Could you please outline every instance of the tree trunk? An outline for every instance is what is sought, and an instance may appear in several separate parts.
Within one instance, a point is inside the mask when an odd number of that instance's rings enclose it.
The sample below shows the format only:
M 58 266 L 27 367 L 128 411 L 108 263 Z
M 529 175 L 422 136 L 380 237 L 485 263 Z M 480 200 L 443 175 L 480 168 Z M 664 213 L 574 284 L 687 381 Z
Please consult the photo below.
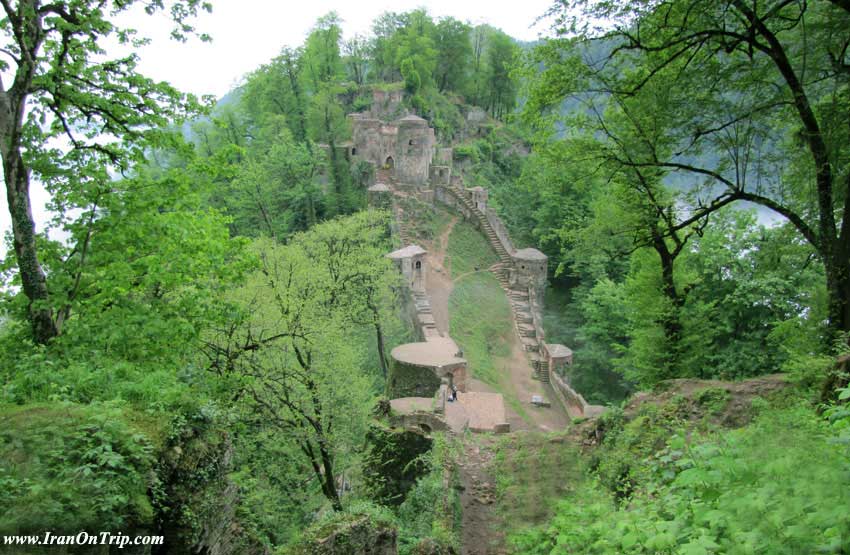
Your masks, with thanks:
M 653 246 L 660 258 L 662 273 L 662 291 L 670 305 L 668 310 L 658 322 L 663 327 L 667 348 L 667 362 L 671 378 L 675 376 L 675 367 L 678 363 L 680 342 L 682 337 L 682 326 L 680 318 L 680 310 L 684 303 L 684 300 L 677 290 L 674 277 L 674 266 L 676 255 L 670 251 L 664 238 L 657 231 L 653 233 Z
M 40 344 L 44 344 L 57 335 L 59 331 L 54 321 L 44 272 L 38 259 L 35 228 L 30 197 L 30 177 L 21 154 L 19 121 L 23 118 L 22 99 L 15 102 L 10 98 L 10 94 L 0 89 L 0 152 L 2 158 L 9 213 L 11 218 L 15 252 L 23 291 L 29 300 L 29 317 L 35 341 Z
M 382 329 L 379 321 L 376 320 L 374 325 L 376 333 L 378 354 L 379 356 L 379 360 L 383 377 L 386 381 L 388 374 L 388 364 L 386 359 L 384 339 Z
M 336 486 L 335 478 L 332 461 L 330 454 L 324 446 L 324 438 L 319 438 L 319 449 L 322 462 L 324 479 L 323 484 L 323 488 L 326 496 L 331 502 L 333 509 L 338 512 L 343 510 L 338 490 Z
M 850 261 L 842 249 L 834 249 L 829 257 L 824 256 L 824 263 L 827 281 L 828 303 L 828 315 L 831 331 L 830 341 L 833 342 L 841 337 L 841 335 L 850 332 Z M 847 341 L 847 337 L 842 338 Z

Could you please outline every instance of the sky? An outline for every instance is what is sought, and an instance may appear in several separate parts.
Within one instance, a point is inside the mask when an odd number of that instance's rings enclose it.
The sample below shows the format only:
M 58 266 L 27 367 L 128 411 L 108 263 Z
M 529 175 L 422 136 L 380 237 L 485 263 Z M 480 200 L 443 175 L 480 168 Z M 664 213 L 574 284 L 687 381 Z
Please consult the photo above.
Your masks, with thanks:
M 320 16 L 335 10 L 343 20 L 344 37 L 349 38 L 356 33 L 367 34 L 374 19 L 385 11 L 403 12 L 425 6 L 432 17 L 451 16 L 474 24 L 488 23 L 523 41 L 535 40 L 546 28 L 545 24 L 535 25 L 535 20 L 549 8 L 554 0 L 525 0 L 521 2 L 466 0 L 398 0 L 391 2 L 379 0 L 307 0 L 300 2 L 285 0 L 214 0 L 214 11 L 199 18 L 197 28 L 213 37 L 213 44 L 200 44 L 196 40 L 187 45 L 181 45 L 167 39 L 169 28 L 165 26 L 147 28 L 144 15 L 134 22 L 143 33 L 154 38 L 154 44 L 140 51 L 144 73 L 167 80 L 182 90 L 199 94 L 213 94 L 220 97 L 234 87 L 242 76 L 274 57 L 285 46 L 295 47 L 302 44 L 312 26 Z
M 535 22 L 552 4 L 554 0 L 525 0 L 521 2 L 508 2 L 504 0 L 396 0 L 392 2 L 381 0 L 306 0 L 298 2 L 286 0 L 213 0 L 213 13 L 203 13 L 195 22 L 198 30 L 212 36 L 212 43 L 203 43 L 195 39 L 183 44 L 169 39 L 170 23 L 162 14 L 150 18 L 140 11 L 122 16 L 120 23 L 138 29 L 140 35 L 151 38 L 153 42 L 137 51 L 141 58 L 139 66 L 141 72 L 152 78 L 169 82 L 180 90 L 198 95 L 212 95 L 219 98 L 238 85 L 243 76 L 272 59 L 285 46 L 295 47 L 301 45 L 317 19 L 334 10 L 342 17 L 344 39 L 357 33 L 368 35 L 373 19 L 387 11 L 404 12 L 424 6 L 433 18 L 448 16 L 475 24 L 487 23 L 520 40 L 529 41 L 536 39 L 547 30 L 545 23 Z M 42 232 L 49 216 L 44 206 L 49 197 L 39 184 L 33 183 L 31 194 L 37 231 Z M 0 237 L 11 229 L 5 194 L 0 196 Z M 5 255 L 5 243 L 0 240 L 0 256 Z M 4 82 L 8 82 L 8 75 L 3 75 Z

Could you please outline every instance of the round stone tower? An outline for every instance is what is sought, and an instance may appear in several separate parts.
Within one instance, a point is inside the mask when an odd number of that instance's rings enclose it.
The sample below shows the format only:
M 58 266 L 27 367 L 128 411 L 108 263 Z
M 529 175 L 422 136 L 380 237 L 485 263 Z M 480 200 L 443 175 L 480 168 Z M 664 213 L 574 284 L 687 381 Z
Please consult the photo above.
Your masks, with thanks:
M 435 147 L 435 140 L 434 131 L 423 118 L 413 115 L 409 115 L 395 122 L 398 131 L 397 138 L 397 157 L 395 165 L 395 177 L 401 183 L 420 186 L 428 182 L 430 166 L 434 155 Z

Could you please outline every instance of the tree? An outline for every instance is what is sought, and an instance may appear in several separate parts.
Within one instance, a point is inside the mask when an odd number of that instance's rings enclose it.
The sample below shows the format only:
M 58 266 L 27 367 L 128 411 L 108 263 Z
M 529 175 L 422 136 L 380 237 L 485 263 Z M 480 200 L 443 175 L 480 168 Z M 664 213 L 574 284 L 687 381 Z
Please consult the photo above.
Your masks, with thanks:
M 495 118 L 503 118 L 515 108 L 517 91 L 515 82 L 511 74 L 519 52 L 519 48 L 509 36 L 497 30 L 489 36 L 487 58 L 489 71 L 487 83 L 489 92 L 487 103 L 487 108 Z
M 472 55 L 472 46 L 470 36 L 471 29 L 469 25 L 450 17 L 445 17 L 440 19 L 435 28 L 434 33 L 437 52 L 437 59 L 435 73 L 435 79 L 437 86 L 441 92 L 446 90 L 461 91 L 465 89 L 467 76 L 466 71 L 470 64 Z
M 343 43 L 344 60 L 349 72 L 349 77 L 353 80 L 356 85 L 361 86 L 365 84 L 368 64 L 368 43 L 365 37 L 358 34 Z
M 336 12 L 331 12 L 318 19 L 306 41 L 301 61 L 307 86 L 312 93 L 318 93 L 331 84 L 336 82 L 344 73 L 344 69 L 340 50 L 341 34 L 341 20 Z
M 335 510 L 343 508 L 336 480 L 360 445 L 373 402 L 370 376 L 363 370 L 365 359 L 364 342 L 355 340 L 358 329 L 380 332 L 385 310 L 379 306 L 389 293 L 390 276 L 398 276 L 380 249 L 386 238 L 386 214 L 364 213 L 318 225 L 284 246 L 267 239 L 257 240 L 253 249 L 259 260 L 259 268 L 246 279 L 245 285 L 227 296 L 234 307 L 230 320 L 217 331 L 208 335 L 205 351 L 210 369 L 220 375 L 238 399 L 243 399 L 249 418 L 263 420 L 278 430 L 272 441 L 293 445 L 292 455 L 307 462 L 316 482 Z
M 434 30 L 434 22 L 423 8 L 406 14 L 405 24 L 395 34 L 391 43 L 394 51 L 394 64 L 401 72 L 403 77 L 402 65 L 406 63 L 410 66 L 410 71 L 417 73 L 423 86 L 433 86 L 434 72 L 436 65 L 437 50 L 435 48 L 433 36 Z
M 354 326 L 367 326 L 374 330 L 377 355 L 383 378 L 387 377 L 389 367 L 386 352 L 386 337 L 385 326 L 397 303 L 392 291 L 398 280 L 398 274 L 392 264 L 384 255 L 390 249 L 388 213 L 371 211 L 359 212 L 349 218 L 333 220 L 313 229 L 312 233 L 301 236 L 300 243 L 308 254 L 330 278 L 329 290 L 331 306 L 342 314 Z
M 200 8 L 210 10 L 210 4 L 196 0 L 165 2 L 112 1 L 43 2 L 39 0 L 20 0 L 16 5 L 3 1 L 3 68 L 11 77 L 11 85 L 0 83 L 0 147 L 18 269 L 23 292 L 30 301 L 29 316 L 35 340 L 44 344 L 61 333 L 62 323 L 57 316 L 66 310 L 54 304 L 40 257 L 30 197 L 30 185 L 33 178 L 41 180 L 55 196 L 76 192 L 73 203 L 84 208 L 92 208 L 109 179 L 105 167 L 125 171 L 130 161 L 139 158 L 147 141 L 157 134 L 151 130 L 197 110 L 196 102 L 165 83 L 156 83 L 137 72 L 138 55 L 130 54 L 110 60 L 100 47 L 103 41 L 114 36 L 122 46 L 136 46 L 143 43 L 130 28 L 118 27 L 113 17 L 143 3 L 148 14 L 167 9 L 177 26 L 172 36 L 181 40 L 194 31 L 188 22 Z
M 249 75 L 243 87 L 239 103 L 247 119 L 255 126 L 260 127 L 264 125 L 264 118 L 277 115 L 285 115 L 287 124 L 297 142 L 307 141 L 306 100 L 301 81 L 303 51 L 286 47 L 270 63 L 261 67 Z
M 554 85 L 563 97 L 593 91 L 624 98 L 636 94 L 654 81 L 675 92 L 677 98 L 666 107 L 677 124 L 658 149 L 644 129 L 649 147 L 641 158 L 621 161 L 624 166 L 662 169 L 700 182 L 703 207 L 712 196 L 716 202 L 746 201 L 762 205 L 788 220 L 815 250 L 824 267 L 829 300 L 829 321 L 833 337 L 850 329 L 850 204 L 848 130 L 845 116 L 849 104 L 846 54 L 850 40 L 850 7 L 841 2 L 810 2 L 779 0 L 752 5 L 742 1 L 673 0 L 650 5 L 588 1 L 574 3 L 586 21 L 611 21 L 608 30 L 593 29 L 578 20 L 564 1 L 554 11 L 560 29 L 581 32 L 584 41 L 603 45 L 601 57 L 598 48 L 588 48 L 582 58 L 589 78 L 577 88 L 568 78 Z
M 253 142 L 246 158 L 239 168 L 238 173 L 231 182 L 223 201 L 233 219 L 232 227 L 236 234 L 247 236 L 265 235 L 283 241 L 296 231 L 303 231 L 314 225 L 323 213 L 323 196 L 316 179 L 320 162 L 303 143 L 295 143 L 282 117 L 277 125 L 264 128 Z

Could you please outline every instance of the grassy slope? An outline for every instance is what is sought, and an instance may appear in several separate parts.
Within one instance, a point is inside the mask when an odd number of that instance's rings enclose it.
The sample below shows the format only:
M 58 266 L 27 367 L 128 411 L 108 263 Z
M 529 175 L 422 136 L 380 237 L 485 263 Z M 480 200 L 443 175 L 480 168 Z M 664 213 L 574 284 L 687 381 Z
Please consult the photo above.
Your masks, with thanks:
M 510 386 L 506 382 L 508 376 L 496 359 L 510 357 L 509 342 L 514 331 L 511 313 L 507 298 L 493 275 L 485 271 L 476 272 L 475 267 L 484 270 L 498 261 L 498 257 L 482 234 L 466 222 L 457 222 L 449 236 L 448 255 L 452 279 L 464 276 L 455 282 L 449 302 L 450 326 L 453 338 L 463 350 L 473 377 L 484 382 L 503 394 L 506 403 L 523 418 L 528 420 L 527 411 Z
M 469 363 L 473 376 L 498 389 L 502 385 L 495 359 L 499 357 L 506 357 L 510 355 L 508 347 L 509 334 L 513 333 L 510 310 L 506 299 L 494 277 L 488 273 L 480 273 L 467 276 L 456 284 L 449 301 L 450 324 L 453 339 L 459 343 Z
M 560 434 L 548 434 L 530 433 L 501 438 L 494 458 L 499 515 L 501 529 L 510 535 L 530 527 L 544 524 L 556 514 L 558 503 L 569 497 L 587 479 L 578 449 Z
M 465 221 L 460 221 L 454 227 L 450 235 L 447 253 L 447 258 L 450 262 L 451 276 L 454 279 L 464 274 L 478 270 L 485 270 L 499 261 L 498 257 L 489 242 L 482 233 L 475 229 L 472 225 Z

